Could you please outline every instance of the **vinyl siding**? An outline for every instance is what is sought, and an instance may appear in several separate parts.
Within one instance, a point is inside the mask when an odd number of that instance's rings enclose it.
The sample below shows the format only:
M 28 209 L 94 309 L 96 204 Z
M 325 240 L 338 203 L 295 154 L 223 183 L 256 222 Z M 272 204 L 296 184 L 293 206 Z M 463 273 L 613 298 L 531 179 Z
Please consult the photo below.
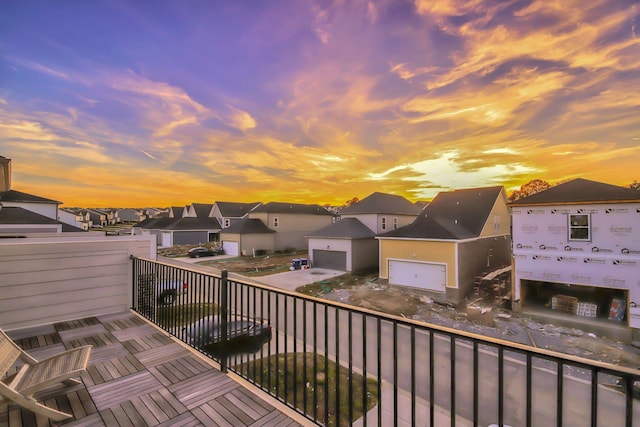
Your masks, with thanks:
M 126 310 L 131 304 L 131 264 L 130 255 L 155 258 L 156 243 L 148 237 L 134 236 L 101 238 L 30 238 L 19 241 L 0 242 L 0 269 L 3 279 L 0 285 L 0 327 L 9 330 L 35 326 Z

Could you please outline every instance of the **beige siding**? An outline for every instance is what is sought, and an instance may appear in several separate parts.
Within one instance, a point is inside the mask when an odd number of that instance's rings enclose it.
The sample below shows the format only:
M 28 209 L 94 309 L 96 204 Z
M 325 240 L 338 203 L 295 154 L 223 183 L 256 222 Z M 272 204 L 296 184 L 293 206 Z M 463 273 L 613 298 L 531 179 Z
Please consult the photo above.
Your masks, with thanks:
M 456 266 L 456 242 L 429 241 L 413 239 L 404 240 L 398 239 L 380 239 L 380 278 L 388 278 L 388 259 L 395 259 L 413 261 L 419 261 L 435 263 L 447 264 L 447 287 L 457 287 Z
M 274 246 L 275 250 L 293 249 L 302 250 L 307 249 L 308 245 L 306 236 L 322 228 L 331 224 L 332 217 L 328 215 L 281 214 L 270 214 L 268 226 L 276 231 Z M 273 218 L 278 216 L 279 227 L 273 227 Z
M 250 256 L 253 255 L 253 250 L 265 250 L 269 253 L 272 253 L 274 250 L 274 233 L 250 234 L 242 235 L 240 247 L 240 251 L 245 251 L 246 255 Z
M 0 242 L 0 273 L 2 277 L 0 284 L 0 327 L 11 330 L 126 310 L 131 304 L 131 255 L 155 259 L 156 244 L 150 237 L 132 236 L 112 237 L 28 238 L 23 240 Z
M 506 193 L 503 187 L 500 195 L 497 199 L 489 215 L 480 235 L 481 238 L 493 236 L 509 236 L 511 232 L 510 227 L 511 216 L 506 203 L 507 199 Z M 496 223 L 500 226 L 496 230 Z

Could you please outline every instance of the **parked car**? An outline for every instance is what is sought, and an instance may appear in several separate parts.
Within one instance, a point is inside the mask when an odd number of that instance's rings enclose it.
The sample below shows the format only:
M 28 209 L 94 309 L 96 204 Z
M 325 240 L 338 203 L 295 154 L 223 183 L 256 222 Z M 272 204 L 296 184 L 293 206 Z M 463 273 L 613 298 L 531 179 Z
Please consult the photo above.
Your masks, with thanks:
M 183 294 L 187 292 L 188 288 L 188 284 L 186 281 L 178 279 L 168 279 L 164 280 L 157 280 L 157 298 L 158 304 L 163 305 L 173 305 L 177 299 L 178 296 Z
M 189 344 L 213 356 L 217 356 L 244 353 L 255 353 L 266 343 L 270 341 L 272 335 L 271 326 L 258 321 L 247 319 L 238 319 L 230 318 L 227 324 L 227 336 L 225 341 L 222 336 L 221 317 L 217 316 L 209 316 L 193 323 L 183 329 L 183 339 Z
M 188 252 L 188 256 L 192 258 L 196 258 L 206 256 L 214 256 L 216 253 L 211 249 L 204 247 L 197 247 L 190 249 Z
M 153 273 L 143 273 L 138 276 L 138 294 L 144 304 L 151 304 L 154 299 L 160 305 L 170 305 L 174 304 L 178 296 L 188 292 L 188 283 L 180 277 L 163 277 Z

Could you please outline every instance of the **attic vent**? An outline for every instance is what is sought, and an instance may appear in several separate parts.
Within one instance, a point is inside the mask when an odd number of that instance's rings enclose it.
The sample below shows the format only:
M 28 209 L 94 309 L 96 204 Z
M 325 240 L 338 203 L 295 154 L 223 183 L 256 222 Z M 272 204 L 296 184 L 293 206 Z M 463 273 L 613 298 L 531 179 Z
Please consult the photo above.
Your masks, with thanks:
M 456 218 L 454 221 L 455 224 L 458 224 L 458 220 Z

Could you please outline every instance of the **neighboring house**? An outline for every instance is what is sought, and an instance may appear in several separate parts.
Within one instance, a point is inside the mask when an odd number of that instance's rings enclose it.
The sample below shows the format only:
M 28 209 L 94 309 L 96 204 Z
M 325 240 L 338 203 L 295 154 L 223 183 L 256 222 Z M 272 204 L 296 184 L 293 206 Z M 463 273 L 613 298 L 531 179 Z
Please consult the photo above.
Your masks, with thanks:
M 355 204 L 343 209 L 340 215 L 341 220 L 308 235 L 308 250 L 313 266 L 346 271 L 361 271 L 378 267 L 378 241 L 374 238 L 377 234 L 397 229 L 413 222 L 420 212 L 420 208 L 401 196 L 375 192 Z
M 261 251 L 307 250 L 307 235 L 330 224 L 332 220 L 333 215 L 324 208 L 316 204 L 302 204 L 279 202 L 271 202 L 266 204 L 258 206 L 251 211 L 245 219 L 222 231 L 220 237 L 225 253 L 234 255 L 251 254 L 254 250 Z M 238 231 L 244 229 L 243 223 L 250 220 L 259 219 L 266 228 L 276 231 L 272 238 L 274 243 L 269 247 L 249 247 Z M 251 234 L 255 234 L 255 226 L 250 226 Z
M 221 234 L 222 246 L 226 255 L 232 255 L 236 256 L 241 255 L 259 255 L 267 253 L 273 253 L 275 250 L 275 237 L 276 231 L 269 228 L 259 219 L 253 219 L 247 218 L 232 225 L 222 230 Z
M 108 225 L 107 214 L 99 209 L 86 209 L 89 214 L 90 220 L 92 222 L 92 226 L 100 228 L 106 227 Z
M 161 217 L 149 218 L 136 224 L 132 228 L 134 234 L 151 235 L 155 235 L 158 246 L 163 247 L 168 247 L 178 245 L 192 245 L 219 241 L 219 235 L 221 227 L 217 219 L 209 216 L 212 208 L 212 204 L 205 204 L 196 203 L 183 207 L 172 207 L 169 211 L 168 217 Z
M 129 223 L 133 222 L 137 223 L 147 218 L 143 211 L 139 209 L 127 208 L 122 208 L 117 210 L 117 217 L 119 218 L 120 222 L 124 222 Z
M 473 290 L 475 278 L 487 272 L 510 265 L 510 225 L 506 194 L 503 186 L 465 189 L 439 193 L 433 200 L 411 224 L 378 236 L 380 247 L 379 253 L 380 259 L 379 278 L 388 279 L 390 284 L 414 287 L 428 291 L 436 298 L 458 304 Z
M 10 207 L 0 206 L 0 235 L 22 235 L 28 233 L 63 233 L 63 223 L 32 211 L 19 207 Z
M 251 211 L 262 204 L 261 202 L 244 203 L 215 201 L 209 216 L 216 218 L 222 227 L 224 229 L 225 229 L 245 219 Z
M 82 231 L 77 228 L 63 223 L 58 220 L 58 207 L 61 202 L 41 197 L 11 189 L 11 160 L 0 155 L 0 234 L 11 235 L 30 233 L 59 233 L 69 231 Z
M 617 335 L 628 339 L 629 332 L 640 340 L 640 191 L 583 179 L 575 179 L 510 203 L 513 228 L 514 300 L 522 311 L 535 312 L 542 316 L 560 318 L 565 322 L 588 323 L 595 327 L 617 326 Z
M 83 214 L 82 210 L 73 208 L 58 208 L 58 220 L 64 223 L 81 229 L 85 231 L 88 231 L 90 227 L 89 221 L 85 221 L 85 217 Z
M 363 271 L 378 266 L 378 242 L 375 238 L 376 234 L 356 218 L 346 218 L 312 233 L 308 237 L 308 246 L 309 256 L 314 267 L 331 269 L 351 272 L 356 271 Z
M 421 207 L 412 203 L 404 197 L 385 193 L 375 192 L 356 203 L 340 211 L 340 218 L 356 218 L 375 233 L 379 234 L 400 228 L 413 222 L 421 211 Z

